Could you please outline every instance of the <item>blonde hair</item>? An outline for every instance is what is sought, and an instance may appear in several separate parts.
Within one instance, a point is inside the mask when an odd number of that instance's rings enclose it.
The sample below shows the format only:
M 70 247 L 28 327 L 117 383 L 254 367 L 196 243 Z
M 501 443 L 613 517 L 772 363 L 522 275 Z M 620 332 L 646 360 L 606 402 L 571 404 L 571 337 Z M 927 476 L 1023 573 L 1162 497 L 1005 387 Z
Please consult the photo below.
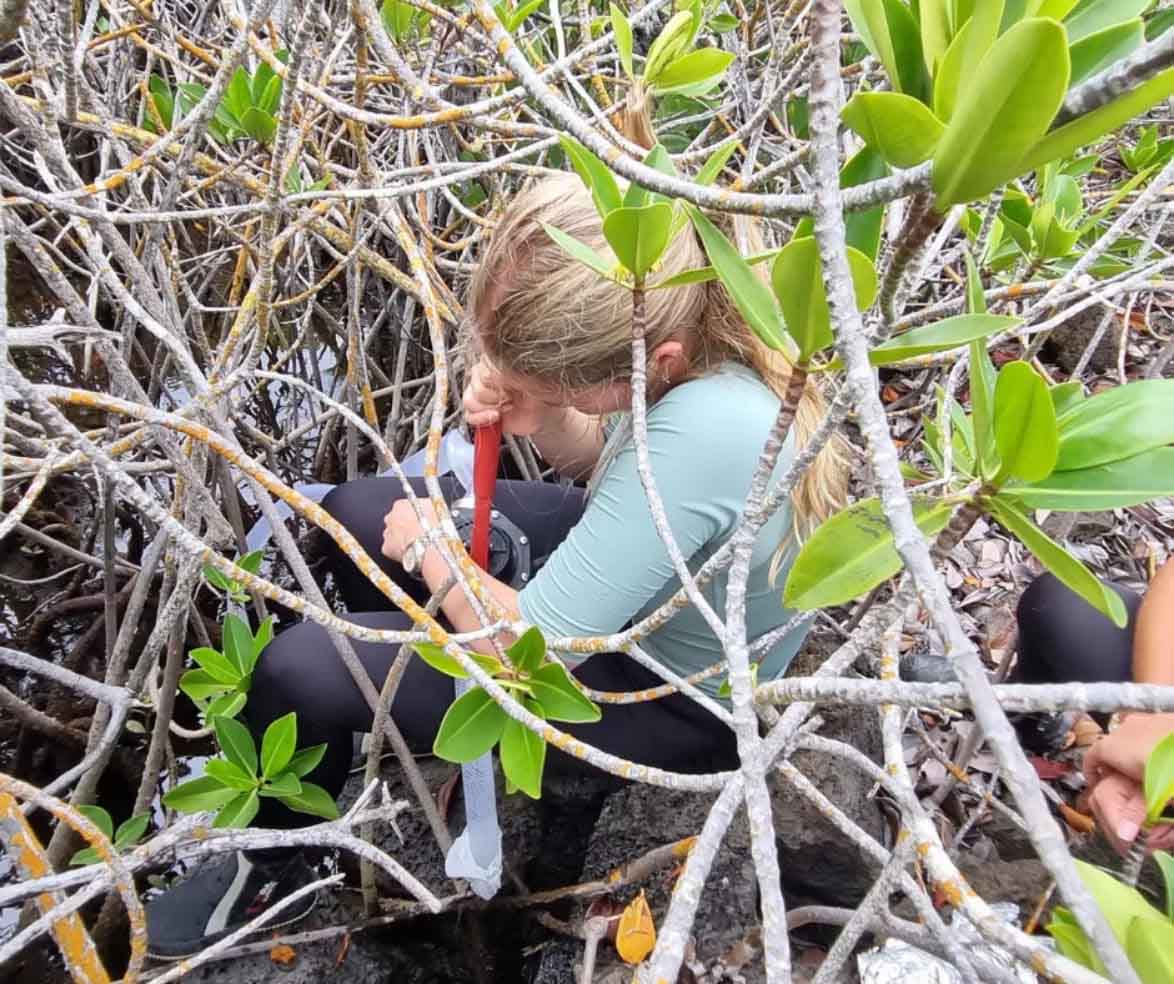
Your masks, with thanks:
M 632 293 L 570 257 L 543 229 L 543 223 L 570 234 L 605 256 L 611 256 L 592 197 L 576 176 L 566 174 L 543 179 L 519 194 L 505 210 L 471 281 L 467 308 L 481 329 L 479 341 L 496 366 L 575 391 L 631 376 Z M 752 368 L 781 399 L 792 371 L 786 356 L 765 346 L 741 317 L 724 287 L 717 280 L 646 292 L 646 345 L 649 352 L 672 337 L 682 341 L 690 364 L 688 378 L 699 378 L 729 360 Z M 846 502 L 848 463 L 846 442 L 836 434 L 823 447 L 792 493 L 795 531 L 802 537 Z M 708 257 L 689 226 L 672 240 L 657 271 L 657 279 L 708 265 Z M 798 446 L 804 446 L 825 414 L 826 404 L 815 378 L 807 379 L 795 422 Z M 762 249 L 761 229 L 756 221 L 738 216 L 733 230 L 722 216 L 713 217 L 754 251 Z M 771 571 L 772 579 L 793 540 L 789 533 L 776 553 Z

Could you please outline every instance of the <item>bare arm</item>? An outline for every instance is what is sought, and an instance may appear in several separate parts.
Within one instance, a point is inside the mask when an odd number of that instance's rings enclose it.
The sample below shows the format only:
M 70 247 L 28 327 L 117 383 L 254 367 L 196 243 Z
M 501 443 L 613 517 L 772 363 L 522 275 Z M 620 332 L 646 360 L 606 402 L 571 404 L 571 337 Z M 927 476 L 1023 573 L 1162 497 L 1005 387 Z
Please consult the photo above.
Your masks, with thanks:
M 1140 610 L 1135 631 L 1133 653 L 1133 678 L 1135 682 L 1174 685 L 1174 557 L 1162 566 L 1150 584 Z
M 460 586 L 453 586 L 442 601 L 442 609 L 446 618 L 457 632 L 472 632 L 482 627 L 481 623 Z M 518 606 L 518 592 L 479 568 L 480 580 L 515 621 L 520 617 Z M 449 574 L 448 565 L 435 549 L 429 549 L 424 556 L 421 572 L 430 592 L 434 593 L 442 587 Z M 498 642 L 507 647 L 513 640 L 513 633 L 503 632 L 497 635 Z M 474 643 L 472 648 L 488 652 L 493 652 L 488 640 Z
M 1157 743 L 1174 730 L 1174 714 L 1134 713 L 1127 715 L 1119 727 L 1090 748 L 1085 757 L 1084 770 L 1091 787 L 1089 802 L 1103 832 L 1123 855 L 1140 831 L 1145 814 L 1145 803 L 1141 785 L 1147 759 Z M 1174 563 L 1173 559 L 1166 562 L 1151 583 L 1142 604 L 1135 629 L 1133 655 L 1133 678 L 1135 682 L 1174 685 Z M 1152 849 L 1174 847 L 1174 827 L 1164 826 L 1150 833 L 1147 845 Z

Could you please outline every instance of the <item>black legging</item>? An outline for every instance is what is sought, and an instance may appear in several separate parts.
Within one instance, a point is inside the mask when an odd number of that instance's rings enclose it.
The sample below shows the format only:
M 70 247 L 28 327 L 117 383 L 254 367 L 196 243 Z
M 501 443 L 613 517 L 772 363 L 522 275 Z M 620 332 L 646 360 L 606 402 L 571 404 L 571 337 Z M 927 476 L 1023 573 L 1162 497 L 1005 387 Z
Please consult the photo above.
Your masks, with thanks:
M 353 733 L 371 730 L 372 713 L 322 627 L 305 621 L 281 633 L 264 651 L 256 667 L 245 714 L 257 741 L 269 723 L 292 710 L 297 713 L 299 748 L 326 742 L 327 751 L 320 765 L 306 778 L 338 796 L 345 782 L 353 754 Z M 613 754 L 642 764 L 686 773 L 707 773 L 737 766 L 736 740 L 730 729 L 687 697 L 674 695 L 658 700 L 627 705 L 605 704 L 601 721 L 580 725 L 558 723 L 559 728 Z M 549 483 L 499 481 L 493 504 L 529 537 L 534 558 L 549 555 L 583 513 L 583 491 Z M 369 478 L 348 482 L 329 493 L 321 504 L 352 533 L 388 575 L 422 604 L 428 589 L 381 555 L 384 517 L 403 492 L 397 479 Z M 404 671 L 390 712 L 413 752 L 429 753 L 443 715 L 454 698 L 454 681 L 413 657 Z M 412 626 L 330 540 L 328 564 L 355 623 L 374 628 L 406 630 Z M 602 691 L 633 691 L 656 686 L 664 681 L 621 654 L 599 654 L 579 666 L 574 674 L 586 687 Z M 352 640 L 356 653 L 378 690 L 400 647 Z M 312 816 L 291 811 L 275 799 L 263 798 L 256 824 L 279 829 L 319 822 Z M 545 776 L 576 776 L 596 773 L 593 767 L 554 748 L 548 748 Z M 440 479 L 447 499 L 458 493 L 454 482 Z
M 299 748 L 325 742 L 328 751 L 309 778 L 336 796 L 341 792 L 353 757 L 353 733 L 371 730 L 373 715 L 322 627 L 305 621 L 281 633 L 264 651 L 255 672 L 245 713 L 256 740 L 276 717 L 297 711 Z M 1130 617 L 1129 627 L 1121 631 L 1048 573 L 1034 580 L 1018 603 L 1019 659 L 1013 678 L 1024 683 L 1129 680 L 1133 629 L 1140 597 L 1122 589 Z M 558 724 L 561 729 L 627 760 L 674 771 L 702 773 L 737 767 L 736 742 L 732 731 L 689 698 L 677 695 L 628 705 L 605 704 L 601 721 L 586 725 Z M 583 492 L 550 483 L 499 481 L 494 505 L 530 538 L 534 558 L 549 555 L 583 513 Z M 381 555 L 384 517 L 403 492 L 397 479 L 367 478 L 340 485 L 321 504 L 353 534 L 386 573 L 423 605 L 428 589 Z M 390 712 L 412 751 L 429 753 L 440 722 L 454 695 L 453 680 L 415 658 L 409 660 Z M 408 629 L 412 625 L 330 540 L 328 564 L 355 623 L 378 629 Z M 574 674 L 586 686 L 599 691 L 632 691 L 656 686 L 663 681 L 621 654 L 600 654 L 579 665 Z M 399 647 L 352 640 L 356 653 L 377 689 L 381 686 Z M 310 815 L 292 812 L 275 799 L 263 798 L 257 825 L 279 828 L 317 823 Z M 582 761 L 550 747 L 546 761 L 545 776 L 586 775 L 595 770 Z M 449 499 L 458 493 L 454 482 L 442 477 L 441 486 Z
M 1065 586 L 1053 574 L 1045 573 L 1036 578 L 1023 593 L 1017 608 L 1019 634 L 1018 661 L 1011 680 L 1024 683 L 1080 682 L 1118 682 L 1131 680 L 1133 638 L 1141 597 L 1129 589 L 1116 587 L 1128 611 L 1128 624 L 1123 630 Z

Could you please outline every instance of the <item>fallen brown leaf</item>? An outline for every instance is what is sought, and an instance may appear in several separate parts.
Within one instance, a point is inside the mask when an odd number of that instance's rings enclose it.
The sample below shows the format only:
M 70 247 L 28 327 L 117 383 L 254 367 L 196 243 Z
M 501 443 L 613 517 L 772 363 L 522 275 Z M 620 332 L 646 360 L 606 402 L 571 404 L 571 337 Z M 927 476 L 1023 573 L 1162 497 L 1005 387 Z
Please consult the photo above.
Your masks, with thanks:
M 290 946 L 286 944 L 277 944 L 272 947 L 269 953 L 270 960 L 279 967 L 286 970 L 292 969 L 297 957 L 296 951 Z
M 1060 812 L 1066 823 L 1074 830 L 1083 834 L 1091 833 L 1096 827 L 1095 820 L 1091 817 L 1077 811 L 1065 804 L 1060 804 Z

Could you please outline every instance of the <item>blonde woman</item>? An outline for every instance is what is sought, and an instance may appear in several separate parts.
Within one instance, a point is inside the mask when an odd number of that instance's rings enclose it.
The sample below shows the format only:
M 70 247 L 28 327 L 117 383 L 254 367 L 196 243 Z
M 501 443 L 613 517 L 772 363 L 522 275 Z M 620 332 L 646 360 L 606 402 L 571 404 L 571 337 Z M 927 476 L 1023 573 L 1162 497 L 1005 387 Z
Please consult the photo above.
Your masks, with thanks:
M 535 562 L 520 591 L 484 572 L 488 587 L 511 615 L 538 626 L 547 637 L 608 635 L 654 610 L 680 587 L 665 548 L 654 528 L 637 473 L 631 429 L 631 296 L 567 256 L 542 229 L 548 223 L 606 252 L 600 221 L 589 195 L 575 177 L 546 179 L 517 197 L 498 226 L 471 285 L 467 306 L 474 363 L 464 395 L 467 420 L 474 426 L 500 419 L 505 432 L 530 437 L 546 460 L 566 476 L 589 479 L 589 491 L 547 483 L 501 482 L 494 506 L 525 533 Z M 649 293 L 647 303 L 648 439 L 652 468 L 675 539 L 694 570 L 728 539 L 738 520 L 754 467 L 779 409 L 788 367 L 759 343 L 716 281 Z M 371 712 L 321 628 L 306 622 L 284 632 L 262 653 L 245 713 L 256 736 L 282 714 L 297 711 L 299 747 L 325 743 L 328 752 L 308 779 L 338 795 L 352 758 L 352 734 L 371 729 Z M 237 853 L 209 866 L 152 903 L 149 910 L 150 951 L 159 957 L 184 957 L 230 932 L 312 877 L 306 861 L 286 854 L 262 858 Z M 704 772 L 736 766 L 735 738 L 730 728 L 688 697 L 677 695 L 649 702 L 604 706 L 601 722 L 561 727 L 612 754 L 640 763 L 683 772 Z M 434 549 L 424 550 L 410 576 L 400 562 L 423 547 L 420 525 L 397 480 L 372 478 L 341 485 L 323 503 L 403 587 L 422 602 L 443 585 L 448 569 Z M 796 535 L 832 512 L 843 499 L 845 468 L 835 441 L 821 452 L 789 503 L 765 524 L 753 552 L 745 608 L 751 638 L 770 632 L 788 620 L 779 593 Z M 413 658 L 399 686 L 391 713 L 412 749 L 427 754 L 453 694 L 452 680 Z M 646 651 L 683 677 L 722 661 L 722 645 L 691 606 L 675 616 L 645 640 Z M 340 552 L 331 565 L 353 620 L 365 625 L 401 629 L 410 625 Z M 604 653 L 573 667 L 581 683 L 600 691 L 634 691 L 658 685 L 661 679 L 622 655 Z M 819 393 L 809 386 L 775 476 L 785 469 L 823 412 Z M 706 265 L 706 254 L 689 228 L 672 243 L 662 265 L 666 276 Z M 761 658 L 759 680 L 781 675 L 804 638 L 799 629 L 784 636 Z M 354 643 L 375 687 L 380 687 L 399 647 Z M 443 599 L 443 617 L 459 632 L 480 627 L 459 588 Z M 264 798 L 257 826 L 294 827 L 317 821 Z M 588 766 L 550 748 L 545 775 L 575 774 Z M 725 612 L 725 575 L 702 588 L 715 611 Z M 281 915 L 290 922 L 313 905 L 309 898 Z M 700 685 L 714 695 L 724 676 L 719 672 Z M 450 479 L 443 480 L 447 494 L 460 494 Z

